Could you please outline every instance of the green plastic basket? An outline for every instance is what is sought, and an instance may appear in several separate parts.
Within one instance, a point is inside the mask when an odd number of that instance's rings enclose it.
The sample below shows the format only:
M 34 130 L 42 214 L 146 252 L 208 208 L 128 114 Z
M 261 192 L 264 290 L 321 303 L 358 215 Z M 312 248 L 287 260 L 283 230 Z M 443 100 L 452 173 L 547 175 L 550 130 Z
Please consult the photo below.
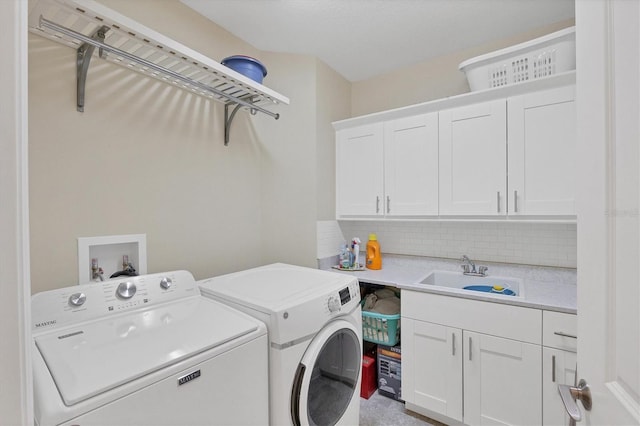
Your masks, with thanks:
M 398 342 L 400 333 L 400 314 L 386 315 L 362 310 L 362 336 L 365 341 L 391 346 L 395 346 Z

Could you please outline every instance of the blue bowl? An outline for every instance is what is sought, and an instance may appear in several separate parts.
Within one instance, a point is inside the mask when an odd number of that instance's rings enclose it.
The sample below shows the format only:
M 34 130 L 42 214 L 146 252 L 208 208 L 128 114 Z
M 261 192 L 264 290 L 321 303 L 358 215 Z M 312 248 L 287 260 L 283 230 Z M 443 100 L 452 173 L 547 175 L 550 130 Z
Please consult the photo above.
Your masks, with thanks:
M 502 289 L 504 290 L 499 291 L 494 289 L 493 286 L 487 285 L 469 285 L 471 286 L 466 286 L 462 289 L 484 292 L 492 293 L 497 294 L 501 294 L 511 296 L 515 296 L 515 292 L 507 288 Z
M 253 58 L 242 55 L 234 55 L 226 58 L 222 60 L 221 64 L 226 66 L 239 73 L 261 84 L 264 78 L 267 74 L 267 69 L 261 62 Z

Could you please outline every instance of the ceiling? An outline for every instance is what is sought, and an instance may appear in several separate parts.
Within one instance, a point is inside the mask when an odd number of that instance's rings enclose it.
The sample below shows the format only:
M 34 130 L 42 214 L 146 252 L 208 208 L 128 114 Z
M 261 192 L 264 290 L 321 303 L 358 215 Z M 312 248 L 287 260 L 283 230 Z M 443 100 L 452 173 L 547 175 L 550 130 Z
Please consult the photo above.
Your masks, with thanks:
M 574 18 L 574 0 L 179 0 L 259 50 L 286 53 L 308 54 L 319 58 L 351 82 L 359 81 L 446 54 L 515 35 L 561 21 Z

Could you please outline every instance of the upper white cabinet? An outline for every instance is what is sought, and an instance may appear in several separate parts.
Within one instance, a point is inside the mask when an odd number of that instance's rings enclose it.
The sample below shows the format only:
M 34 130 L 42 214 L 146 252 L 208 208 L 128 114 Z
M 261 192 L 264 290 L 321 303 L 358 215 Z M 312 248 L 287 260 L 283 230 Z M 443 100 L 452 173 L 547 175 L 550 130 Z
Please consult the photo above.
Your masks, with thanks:
M 390 216 L 413 216 L 438 215 L 438 113 L 431 113 L 385 122 L 384 127 L 384 145 L 385 215 Z
M 510 215 L 575 215 L 575 160 L 576 138 L 575 101 L 575 86 L 561 88 L 522 95 L 508 99 L 508 157 L 509 205 L 508 210 Z
M 383 214 L 384 181 L 383 166 L 383 123 L 377 123 L 338 131 L 336 135 L 336 202 L 337 216 L 377 216 Z
M 575 99 L 575 72 L 501 88 L 481 91 L 369 115 L 334 123 L 337 133 L 337 219 L 422 217 L 508 219 L 524 220 L 531 219 L 575 220 L 575 160 L 576 138 Z
M 482 103 L 441 111 L 439 112 L 440 180 L 439 210 L 441 215 L 506 215 L 506 192 L 507 188 L 506 173 L 506 103 L 504 99 Z
M 337 217 L 417 216 L 438 215 L 438 127 L 437 113 L 431 113 L 341 130 L 336 133 L 337 154 L 336 169 Z

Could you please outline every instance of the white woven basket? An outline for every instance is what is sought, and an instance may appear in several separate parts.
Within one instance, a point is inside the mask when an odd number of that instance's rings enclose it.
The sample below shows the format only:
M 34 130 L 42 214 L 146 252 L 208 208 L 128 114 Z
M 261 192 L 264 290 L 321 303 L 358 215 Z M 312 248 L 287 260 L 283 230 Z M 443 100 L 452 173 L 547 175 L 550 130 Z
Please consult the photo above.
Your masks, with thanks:
M 512 84 L 534 79 L 545 77 L 575 69 L 575 27 L 570 27 L 530 41 L 466 60 L 459 65 L 459 69 L 466 74 L 471 90 L 475 91 Z

